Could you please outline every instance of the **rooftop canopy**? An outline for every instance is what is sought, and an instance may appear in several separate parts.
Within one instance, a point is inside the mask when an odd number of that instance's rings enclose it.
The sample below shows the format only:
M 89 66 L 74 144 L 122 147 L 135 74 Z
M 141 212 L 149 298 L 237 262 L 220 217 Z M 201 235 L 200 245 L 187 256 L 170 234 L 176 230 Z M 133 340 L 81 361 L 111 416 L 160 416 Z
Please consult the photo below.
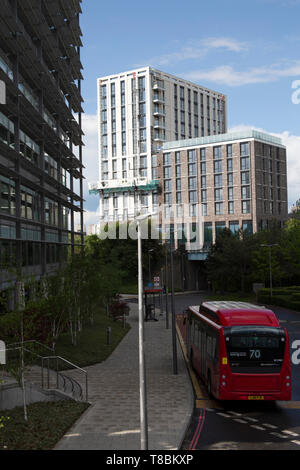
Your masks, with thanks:
M 262 132 L 252 129 L 243 131 L 228 133 L 214 135 L 210 136 L 194 138 L 163 143 L 163 151 L 171 150 L 177 148 L 188 147 L 192 147 L 211 144 L 218 143 L 247 139 L 256 139 L 264 142 L 269 144 L 278 145 L 282 146 L 282 140 L 275 136 Z

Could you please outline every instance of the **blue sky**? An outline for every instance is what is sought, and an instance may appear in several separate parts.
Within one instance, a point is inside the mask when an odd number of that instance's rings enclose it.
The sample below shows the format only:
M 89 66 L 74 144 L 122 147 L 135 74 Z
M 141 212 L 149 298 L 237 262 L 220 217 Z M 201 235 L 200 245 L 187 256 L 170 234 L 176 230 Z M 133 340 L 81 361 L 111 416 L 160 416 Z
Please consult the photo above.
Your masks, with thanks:
M 300 197 L 300 157 L 300 104 L 295 104 L 300 95 L 293 95 L 300 86 L 300 57 L 299 51 L 300 47 L 300 0 L 253 0 L 249 2 L 233 0 L 212 0 L 208 2 L 192 0 L 153 0 L 149 2 L 132 0 L 106 2 L 99 0 L 82 0 L 81 26 L 83 34 L 83 45 L 81 57 L 84 68 L 83 90 L 85 117 L 86 179 L 97 179 L 97 149 L 96 128 L 97 96 L 96 79 L 100 76 L 112 74 L 141 66 L 148 65 L 190 80 L 226 94 L 228 102 L 228 129 L 250 126 L 281 136 L 288 152 L 289 205 Z M 91 223 L 98 201 L 86 194 L 86 209 L 91 212 L 86 224 Z

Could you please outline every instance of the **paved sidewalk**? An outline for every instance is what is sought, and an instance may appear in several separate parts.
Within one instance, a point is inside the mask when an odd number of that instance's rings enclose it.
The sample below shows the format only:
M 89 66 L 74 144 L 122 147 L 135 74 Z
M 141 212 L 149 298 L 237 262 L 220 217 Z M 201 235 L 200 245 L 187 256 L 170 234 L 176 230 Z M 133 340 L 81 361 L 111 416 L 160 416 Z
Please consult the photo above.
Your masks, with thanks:
M 110 357 L 104 362 L 87 368 L 89 380 L 89 400 L 92 404 L 87 410 L 56 446 L 54 450 L 140 450 L 139 368 L 138 361 L 138 304 L 130 303 L 130 310 L 129 321 L 131 329 Z M 160 320 L 145 322 L 145 349 L 148 425 L 148 450 L 175 450 L 180 448 L 186 430 L 193 412 L 194 402 L 193 390 L 178 340 L 177 342 L 178 374 L 173 375 L 173 360 L 171 320 L 167 331 L 165 314 L 156 317 Z

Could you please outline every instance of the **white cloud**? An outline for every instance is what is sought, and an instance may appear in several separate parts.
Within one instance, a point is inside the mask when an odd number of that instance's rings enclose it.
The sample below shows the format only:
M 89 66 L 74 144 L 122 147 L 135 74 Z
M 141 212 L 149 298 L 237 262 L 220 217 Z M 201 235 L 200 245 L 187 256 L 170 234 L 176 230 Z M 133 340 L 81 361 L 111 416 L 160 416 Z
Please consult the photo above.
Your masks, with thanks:
M 159 66 L 164 66 L 188 60 L 203 59 L 212 49 L 224 49 L 233 52 L 240 52 L 248 48 L 248 44 L 244 42 L 240 42 L 232 38 L 220 37 L 213 37 L 200 40 L 195 40 L 191 41 L 186 45 L 182 47 L 178 51 L 154 57 L 147 61 L 147 63 Z
M 209 49 L 213 49 L 222 48 L 235 52 L 240 52 L 244 50 L 248 49 L 249 45 L 247 44 L 249 43 L 236 41 L 235 39 L 223 37 L 219 38 L 215 37 L 216 38 L 209 38 L 202 40 L 201 44 Z
M 85 145 L 83 148 L 83 163 L 85 167 L 83 174 L 85 178 L 83 182 L 83 196 L 85 200 L 84 207 L 85 211 L 84 216 L 84 223 L 87 227 L 91 224 L 99 223 L 99 205 L 98 201 L 99 199 L 97 195 L 89 195 L 88 183 L 95 182 L 99 180 L 98 159 L 98 126 L 97 115 L 84 114 L 82 118 L 82 126 L 84 134 L 83 139 Z M 97 210 L 89 210 L 88 207 L 94 206 L 98 205 Z M 78 222 L 78 214 L 75 218 Z
M 271 133 L 263 129 L 248 125 L 241 124 L 233 127 L 228 130 L 228 132 L 234 132 L 243 131 L 251 129 L 255 129 L 262 132 L 266 132 L 271 134 L 282 139 L 282 144 L 286 146 L 287 152 L 287 171 L 288 193 L 288 201 L 289 209 L 300 197 L 300 188 L 299 184 L 300 166 L 300 136 L 294 135 L 288 131 L 284 131 L 281 133 Z
M 220 66 L 210 70 L 205 71 L 203 70 L 194 71 L 184 74 L 184 78 L 195 81 L 207 80 L 224 85 L 233 86 L 238 86 L 250 84 L 274 82 L 283 77 L 292 77 L 300 75 L 300 61 L 294 61 L 290 63 L 274 64 L 268 66 L 256 67 L 243 71 L 234 70 L 233 66 L 226 65 Z
M 84 174 L 85 178 L 89 181 L 98 180 L 98 126 L 97 115 L 83 114 L 82 124 L 84 135 L 83 139 L 85 145 L 83 149 L 83 163 L 85 167 Z

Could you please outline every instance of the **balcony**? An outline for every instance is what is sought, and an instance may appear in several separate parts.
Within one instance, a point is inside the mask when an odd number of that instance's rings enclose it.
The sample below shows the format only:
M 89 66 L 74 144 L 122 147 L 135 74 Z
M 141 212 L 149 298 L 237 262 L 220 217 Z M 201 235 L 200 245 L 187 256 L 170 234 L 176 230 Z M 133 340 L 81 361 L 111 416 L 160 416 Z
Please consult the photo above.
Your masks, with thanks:
M 155 95 L 153 97 L 153 103 L 161 104 L 165 104 L 165 98 L 163 96 Z
M 165 124 L 162 122 L 158 120 L 156 120 L 153 125 L 153 128 L 156 129 L 161 129 L 165 130 L 166 128 Z
M 111 180 L 93 183 L 89 183 L 89 194 L 109 193 L 118 192 L 131 191 L 138 190 L 151 191 L 157 189 L 158 185 L 158 180 L 155 179 L 151 180 L 149 178 L 141 176 L 137 178 L 131 178 Z
M 161 108 L 159 107 L 155 107 L 153 111 L 153 115 L 156 116 L 164 116 L 166 115 L 165 111 Z
M 165 89 L 164 83 L 161 81 L 155 81 L 154 83 L 153 81 L 152 89 L 155 90 L 160 90 L 164 91 Z
M 164 136 L 160 134 L 155 134 L 153 137 L 153 141 L 156 142 L 164 142 L 165 140 L 165 136 Z

